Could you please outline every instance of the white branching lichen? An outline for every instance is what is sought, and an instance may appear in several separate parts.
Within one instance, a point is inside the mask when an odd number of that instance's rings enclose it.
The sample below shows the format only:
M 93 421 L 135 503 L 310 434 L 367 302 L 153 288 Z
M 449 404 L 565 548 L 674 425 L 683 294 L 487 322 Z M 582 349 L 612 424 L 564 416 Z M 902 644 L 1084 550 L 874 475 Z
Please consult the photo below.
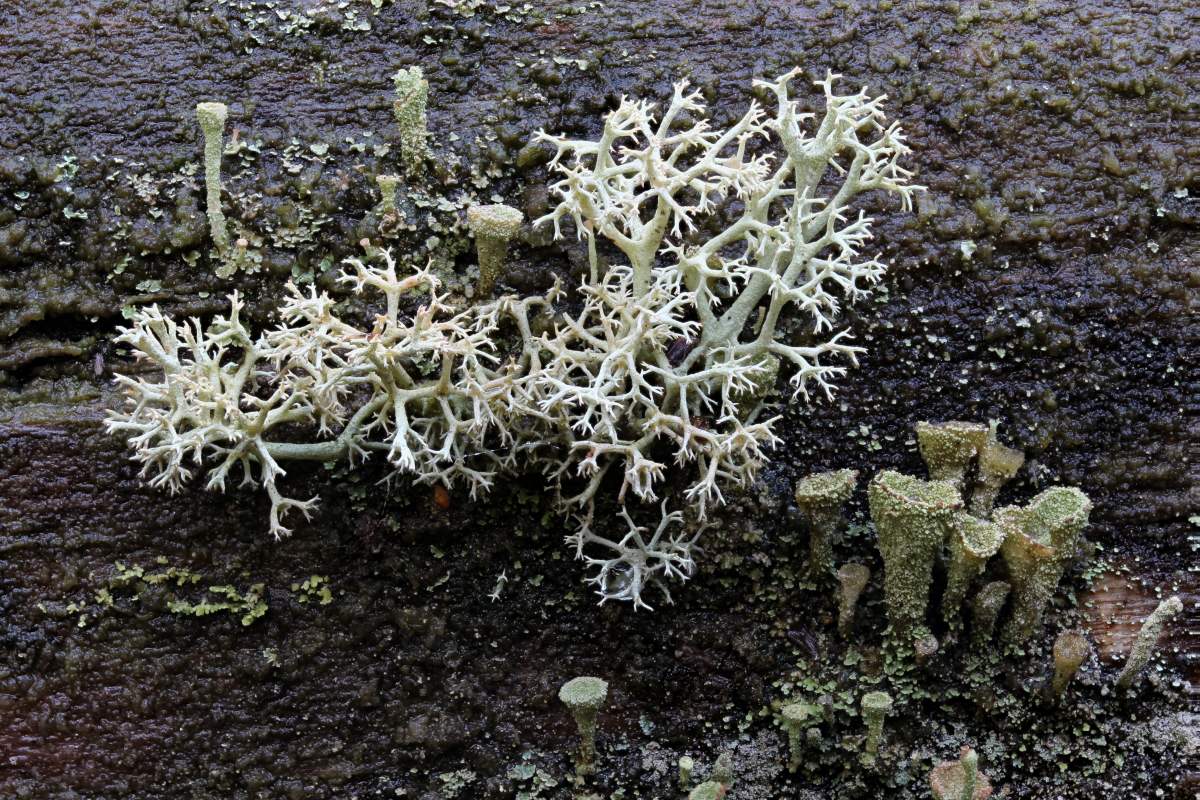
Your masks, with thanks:
M 749 485 L 776 441 L 766 399 L 782 364 L 797 395 L 832 394 L 832 382 L 859 351 L 834 324 L 842 304 L 861 299 L 886 270 L 882 261 L 861 254 L 871 236 L 869 216 L 849 211 L 854 197 L 876 189 L 897 194 L 907 210 L 916 187 L 899 161 L 909 151 L 897 125 L 885 126 L 880 97 L 834 94 L 834 75 L 819 81 L 827 106 L 819 120 L 788 97 L 795 71 L 763 85 L 778 102 L 772 117 L 755 104 L 725 132 L 709 128 L 699 95 L 680 83 L 661 117 L 649 102 L 625 100 L 608 116 L 598 142 L 538 134 L 556 148 L 558 207 L 537 223 L 553 223 L 556 236 L 565 217 L 588 243 L 591 269 L 569 314 L 558 286 L 541 296 L 452 308 L 428 270 L 399 274 L 390 253 L 349 260 L 341 280 L 357 293 L 374 293 L 384 309 L 369 326 L 341 318 L 327 295 L 290 287 L 275 328 L 255 336 L 240 321 L 236 294 L 228 317 L 176 324 L 155 307 L 141 310 L 119 339 L 163 371 L 161 377 L 120 378 L 130 398 L 126 409 L 111 413 L 108 429 L 128 436 L 150 482 L 176 491 L 205 463 L 212 464 L 207 486 L 219 490 L 234 467 L 271 496 L 271 533 L 286 535 L 285 512 L 311 513 L 316 500 L 286 499 L 277 485 L 286 460 L 359 459 L 381 451 L 399 475 L 427 484 L 465 483 L 473 495 L 490 487 L 497 473 L 540 468 L 584 522 L 568 539 L 596 573 L 592 579 L 602 599 L 623 599 L 644 607 L 644 588 L 693 574 L 696 533 L 667 534 L 683 517 L 663 506 L 658 525 L 639 525 L 627 502 L 656 502 L 670 471 L 701 522 L 724 488 Z M 778 324 L 790 305 L 812 320 L 812 343 L 787 342 Z M 595 499 L 611 478 L 622 512 L 593 526 Z M 607 239 L 625 258 L 604 267 L 598 240 Z M 612 522 L 629 528 L 622 536 L 604 534 Z M 419 306 L 401 298 L 428 291 Z

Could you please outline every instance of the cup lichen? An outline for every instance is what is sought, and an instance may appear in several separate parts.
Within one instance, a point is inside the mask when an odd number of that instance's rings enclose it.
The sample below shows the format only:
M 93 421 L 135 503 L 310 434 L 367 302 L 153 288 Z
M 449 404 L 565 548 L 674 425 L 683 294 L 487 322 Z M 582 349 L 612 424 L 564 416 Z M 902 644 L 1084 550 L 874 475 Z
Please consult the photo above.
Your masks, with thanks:
M 867 731 L 860 760 L 864 766 L 872 767 L 876 762 L 880 745 L 882 741 L 883 724 L 893 705 L 893 701 L 890 695 L 881 691 L 873 691 L 864 695 L 861 700 L 861 706 L 862 714 L 867 726 Z
M 1087 638 L 1081 631 L 1068 630 L 1060 633 L 1056 638 L 1052 650 L 1054 672 L 1050 685 L 1050 696 L 1055 700 L 1060 699 L 1080 666 L 1092 650 Z
M 930 663 L 939 650 L 939 642 L 936 636 L 926 631 L 924 634 L 916 638 L 913 644 L 913 651 L 915 663 L 919 667 L 925 667 Z
M 376 175 L 376 182 L 381 192 L 381 200 L 378 210 L 381 215 L 393 215 L 398 213 L 397 204 L 397 191 L 400 180 L 399 176 L 386 174 Z
M 424 79 L 423 70 L 418 66 L 399 69 L 393 76 L 395 95 L 393 109 L 400 136 L 400 155 L 406 174 L 412 178 L 419 175 L 429 155 L 428 143 L 429 135 L 427 125 L 428 82 Z
M 988 560 L 998 552 L 1004 539 L 1004 532 L 1000 527 L 989 521 L 980 519 L 961 511 L 955 516 L 948 540 L 948 550 L 947 581 L 942 600 L 942 614 L 947 627 L 952 631 L 957 631 L 961 626 L 961 607 L 971 583 L 982 573 Z
M 1000 551 L 1008 570 L 1012 591 L 1012 613 L 1001 637 L 1009 644 L 1021 644 L 1033 636 L 1040 628 L 1044 611 L 1077 547 L 1079 536 L 1088 519 L 1092 504 L 1083 492 L 1074 487 L 1053 487 L 1039 494 L 1024 508 L 1008 506 L 998 510 L 993 517 L 1005 535 Z
M 833 540 L 845 524 L 845 518 L 842 511 L 844 505 L 851 496 L 857 483 L 858 472 L 849 468 L 810 475 L 796 485 L 794 493 L 795 502 L 807 519 L 809 527 L 809 573 L 812 578 L 824 577 L 833 569 Z
M 858 601 L 870 578 L 870 569 L 865 565 L 853 562 L 842 565 L 838 570 L 837 574 L 839 585 L 839 609 L 837 626 L 840 635 L 847 637 L 853 625 L 856 613 Z
M 961 491 L 965 483 L 966 474 L 974 458 L 986 444 L 990 430 L 985 424 L 957 421 L 931 423 L 922 421 L 915 424 L 919 450 L 932 480 L 948 481 Z
M 789 759 L 787 767 L 789 772 L 795 772 L 799 767 L 802 751 L 802 744 L 801 735 L 805 727 L 817 719 L 821 708 L 812 704 L 801 702 L 789 704 L 783 707 L 780 712 L 788 736 L 789 750 Z
M 970 513 L 981 518 L 990 518 L 996 500 L 1002 487 L 1014 478 L 1024 463 L 1025 457 L 1022 451 L 1005 446 L 997 441 L 993 430 L 978 456 L 978 469 L 969 504 Z
M 930 774 L 930 789 L 935 800 L 987 800 L 992 794 L 993 790 L 987 776 L 978 769 L 978 755 L 971 747 L 963 745 L 958 760 L 943 762 L 934 767 Z
M 577 772 L 581 775 L 594 773 L 595 769 L 595 740 L 597 716 L 607 697 L 609 683 L 597 677 L 581 676 L 566 682 L 560 689 L 559 698 L 569 709 L 576 723 L 580 737 L 580 746 L 577 762 Z
M 467 226 L 474 235 L 480 274 L 476 295 L 486 298 L 491 295 L 495 285 L 503 273 L 509 242 L 520 230 L 524 217 L 520 210 L 503 204 L 471 206 L 466 213 Z
M 717 781 L 708 781 L 695 787 L 688 795 L 688 800 L 723 800 L 727 793 L 729 787 Z
M 690 756 L 684 755 L 679 758 L 678 763 L 678 768 L 679 786 L 681 790 L 687 790 L 688 785 L 691 783 L 692 774 L 694 767 L 694 761 Z
M 723 751 L 717 758 L 715 762 L 709 779 L 718 783 L 727 788 L 731 787 L 734 782 L 734 770 L 733 753 L 730 751 Z
M 879 548 L 884 560 L 884 589 L 889 618 L 893 631 L 904 638 L 924 624 L 934 565 L 954 516 L 962 507 L 962 500 L 957 489 L 947 481 L 925 481 L 892 471 L 883 471 L 872 480 L 868 494 L 870 513 L 877 531 Z
M 974 648 L 980 648 L 992 641 L 999 616 L 1011 591 L 1011 585 L 1006 581 L 999 580 L 990 582 L 981 588 L 972 602 L 972 622 L 971 643 Z

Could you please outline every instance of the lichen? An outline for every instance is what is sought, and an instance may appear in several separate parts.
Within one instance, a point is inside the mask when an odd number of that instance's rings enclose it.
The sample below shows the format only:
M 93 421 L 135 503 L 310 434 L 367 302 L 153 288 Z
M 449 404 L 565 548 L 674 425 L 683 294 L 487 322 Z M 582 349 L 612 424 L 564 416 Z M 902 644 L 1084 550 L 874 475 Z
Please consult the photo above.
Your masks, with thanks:
M 998 620 L 1011 591 L 1011 586 L 1007 581 L 997 580 L 984 585 L 977 593 L 972 602 L 972 622 L 971 645 L 978 650 L 992 641 Z
M 960 620 L 961 607 L 972 582 L 982 573 L 989 559 L 998 552 L 1004 538 L 1004 532 L 1000 527 L 988 521 L 961 512 L 955 516 L 949 535 L 947 578 L 942 605 L 943 619 L 950 631 L 956 631 L 961 627 Z
M 1002 487 L 1014 477 L 1024 463 L 1024 452 L 1006 446 L 998 442 L 993 428 L 989 434 L 989 438 L 978 454 L 978 470 L 969 505 L 970 513 L 981 518 L 990 518 L 996 500 Z
M 860 758 L 864 766 L 872 767 L 876 764 L 880 747 L 883 737 L 883 728 L 885 720 L 893 705 L 893 701 L 890 695 L 885 692 L 875 691 L 864 695 L 861 700 L 861 707 L 862 715 L 867 726 L 867 730 Z
M 833 568 L 833 540 L 845 524 L 842 507 L 852 494 L 857 482 L 858 472 L 849 468 L 811 475 L 797 483 L 794 494 L 795 501 L 808 520 L 809 534 L 809 570 L 811 578 L 825 578 Z
M 962 508 L 962 500 L 953 484 L 941 481 L 925 481 L 891 471 L 883 471 L 870 482 L 868 494 L 870 513 L 876 527 L 879 549 L 884 559 L 884 587 L 889 619 L 894 632 L 903 637 L 913 636 L 923 626 L 931 588 L 934 564 L 957 511 Z
M 201 102 L 196 105 L 196 113 L 204 138 L 204 162 L 206 193 L 206 203 L 210 234 L 219 257 L 223 259 L 229 254 L 230 242 L 226 219 L 222 209 L 221 196 L 221 164 L 224 147 L 223 133 L 228 111 L 226 104 L 216 102 Z
M 1053 674 L 1050 684 L 1050 697 L 1056 701 L 1060 699 L 1082 663 L 1091 652 L 1091 646 L 1085 634 L 1074 630 L 1067 630 L 1060 633 L 1055 639 L 1052 650 Z
M 988 427 L 977 423 L 952 421 L 940 423 L 918 422 L 916 426 L 917 439 L 920 452 L 928 468 L 931 479 L 948 481 L 961 490 L 964 485 L 967 471 L 975 457 L 985 445 L 989 432 Z
M 943 762 L 934 767 L 929 776 L 930 786 L 934 800 L 986 800 L 992 795 L 993 789 L 987 776 L 978 769 L 978 756 L 974 749 L 964 745 L 957 760 Z
M 1001 636 L 1009 644 L 1022 644 L 1040 630 L 1044 611 L 1059 582 L 1070 559 L 1074 557 L 1080 533 L 1087 523 L 1092 504 L 1080 490 L 1070 487 L 1054 487 L 1040 493 L 1025 507 L 1009 506 L 996 511 L 993 518 L 1005 535 L 1000 552 L 1007 568 L 1012 590 L 1012 612 Z
M 597 716 L 608 695 L 608 682 L 596 677 L 585 676 L 572 679 L 562 686 L 559 693 L 559 699 L 570 711 L 578 729 L 580 744 L 577 762 L 577 772 L 582 775 L 595 772 L 596 750 L 595 741 Z
M 480 273 L 477 295 L 487 299 L 492 293 L 494 287 L 503 274 L 509 240 L 517 234 L 524 218 L 522 212 L 510 206 L 500 204 L 471 206 L 467 211 L 467 226 L 475 236 L 477 257 Z
M 655 528 L 623 512 L 614 522 L 627 530 L 608 536 L 613 519 L 594 518 L 594 502 L 608 475 L 620 478 L 616 501 L 655 501 L 669 469 L 658 453 L 672 450 L 679 473 L 691 476 L 682 493 L 702 524 L 710 505 L 724 503 L 723 489 L 750 485 L 777 439 L 762 399 L 764 376 L 788 363 L 796 397 L 815 385 L 827 395 L 844 368 L 822 360 L 857 356 L 844 331 L 830 334 L 842 301 L 863 298 L 886 269 L 880 260 L 859 255 L 871 235 L 869 217 L 846 213 L 852 198 L 877 189 L 897 195 L 906 209 L 917 189 L 901 161 L 909 151 L 898 125 L 885 126 L 880 97 L 835 94 L 833 74 L 816 83 L 825 93 L 826 114 L 810 133 L 788 90 L 796 71 L 758 85 L 778 101 L 773 118 L 754 105 L 729 128 L 718 132 L 704 120 L 700 94 L 680 83 L 660 119 L 649 102 L 626 100 L 608 117 L 598 143 L 539 134 L 558 149 L 551 165 L 564 177 L 551 188 L 561 201 L 541 222 L 572 220 L 593 256 L 573 314 L 552 319 L 562 288 L 526 298 L 506 296 L 460 309 L 443 293 L 431 266 L 398 271 L 390 252 L 366 243 L 367 259 L 349 258 L 337 281 L 385 308 L 368 327 L 354 322 L 327 293 L 290 284 L 275 327 L 256 335 L 242 319 L 242 296 L 231 295 L 229 312 L 208 324 L 178 324 L 155 306 L 138 310 L 118 339 L 163 373 L 161 378 L 117 376 L 129 396 L 126 410 L 111 413 L 107 429 L 127 436 L 149 482 L 176 491 L 202 468 L 210 490 L 223 490 L 232 471 L 264 489 L 271 500 L 270 531 L 277 537 L 290 533 L 283 520 L 292 510 L 309 517 L 318 501 L 288 498 L 279 487 L 288 460 L 331 461 L 383 453 L 398 476 L 445 487 L 461 481 L 475 495 L 489 490 L 497 475 L 532 468 L 546 473 L 579 523 L 569 541 L 596 572 L 590 580 L 601 596 L 645 606 L 643 587 L 692 576 L 692 547 L 703 527 L 664 535 L 681 517 L 663 505 Z M 424 106 L 423 81 L 417 68 L 398 74 L 402 97 L 397 113 L 416 143 Z M 819 343 L 787 343 L 780 317 L 792 305 L 812 322 Z M 601 271 L 595 256 L 596 237 L 605 237 L 629 259 Z M 719 204 L 738 212 L 703 242 L 697 223 L 718 218 Z M 429 296 L 411 317 L 401 309 L 401 297 L 419 291 Z M 778 159 L 758 149 L 775 136 L 782 152 Z M 821 196 L 828 172 L 837 174 L 833 195 Z M 290 439 L 304 429 L 315 429 L 317 442 Z M 756 310 L 762 319 L 752 331 L 746 324 Z
M 870 578 L 870 569 L 866 565 L 858 563 L 848 563 L 843 565 L 838 569 L 837 574 L 839 585 L 838 602 L 839 606 L 837 627 L 840 635 L 847 637 L 853 627 L 858 601 Z
M 1126 689 L 1131 687 L 1149 662 L 1163 627 L 1183 609 L 1182 600 L 1176 595 L 1162 601 L 1144 621 L 1128 657 L 1125 665 L 1116 682 L 1117 688 Z
M 412 179 L 421 178 L 425 163 L 429 157 L 429 134 L 426 120 L 429 87 L 420 66 L 399 69 L 393 76 L 396 97 L 393 104 L 394 116 L 399 130 L 400 154 L 406 175 Z

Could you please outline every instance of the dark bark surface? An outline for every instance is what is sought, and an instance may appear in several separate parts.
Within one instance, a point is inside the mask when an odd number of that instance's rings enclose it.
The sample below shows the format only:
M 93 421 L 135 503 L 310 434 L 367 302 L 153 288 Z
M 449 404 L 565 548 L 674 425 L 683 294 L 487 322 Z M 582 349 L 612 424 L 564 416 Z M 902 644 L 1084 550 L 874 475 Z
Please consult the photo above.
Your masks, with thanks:
M 1168 3 L 538 3 L 501 12 L 487 1 L 470 17 L 437 3 L 198 1 L 34 1 L 0 10 L 0 471 L 0 797 L 451 797 L 566 796 L 572 724 L 555 699 L 559 683 L 580 673 L 606 676 L 613 692 L 602 722 L 598 796 L 672 797 L 676 758 L 689 751 L 703 765 L 729 747 L 742 775 L 734 796 L 921 796 L 928 765 L 973 742 L 994 782 L 1021 797 L 1092 797 L 1113 791 L 1191 797 L 1199 781 L 1183 762 L 1200 682 L 1196 549 L 1200 271 L 1200 12 Z M 538 480 L 512 480 L 482 504 L 454 495 L 443 510 L 425 489 L 377 486 L 380 468 L 293 469 L 295 496 L 321 492 L 322 511 L 285 543 L 267 540 L 263 499 L 250 492 L 162 494 L 142 486 L 123 446 L 99 426 L 126 357 L 109 344 L 125 306 L 154 300 L 179 313 L 212 313 L 236 286 L 263 324 L 289 276 L 329 286 L 336 264 L 376 231 L 374 175 L 396 170 L 390 74 L 419 63 L 430 80 L 429 124 L 439 157 L 430 174 L 442 207 L 408 209 L 414 224 L 394 244 L 417 259 L 432 251 L 464 276 L 473 262 L 458 215 L 467 201 L 502 198 L 534 216 L 547 206 L 545 166 L 525 144 L 537 128 L 590 135 L 622 94 L 663 100 L 681 75 L 702 88 L 718 125 L 738 117 L 751 97 L 751 78 L 802 66 L 815 78 L 829 69 L 889 95 L 888 113 L 907 129 L 924 194 L 912 215 L 873 205 L 878 246 L 893 266 L 879 299 L 852 310 L 848 318 L 868 352 L 832 401 L 788 407 L 783 444 L 758 487 L 725 514 L 695 581 L 653 614 L 593 605 Z M 917 419 L 998 420 L 1002 439 L 1027 451 L 1028 466 L 1003 499 L 1024 499 L 1046 484 L 1079 485 L 1093 499 L 1091 566 L 1110 575 L 1077 612 L 1060 592 L 1061 618 L 994 690 L 946 695 L 951 678 L 930 676 L 896 727 L 886 775 L 858 775 L 852 749 L 862 721 L 838 704 L 814 775 L 786 777 L 786 746 L 763 710 L 797 690 L 820 696 L 850 653 L 832 631 L 833 596 L 801 583 L 805 539 L 788 500 L 794 479 L 822 468 L 922 470 L 911 431 Z M 1092 662 L 1076 705 L 1054 711 L 1014 700 L 1043 669 L 1053 628 L 1086 618 L 1104 655 L 1122 654 L 1158 587 L 1187 600 L 1164 645 L 1171 665 L 1131 699 L 1107 696 L 1114 661 Z M 225 99 L 244 151 L 226 158 L 227 213 L 263 240 L 263 269 L 221 282 L 209 262 L 195 101 Z M 514 288 L 530 291 L 578 268 L 581 253 L 531 232 L 515 250 Z M 243 626 L 243 610 L 193 617 L 171 602 L 200 602 L 210 585 L 261 598 L 267 613 Z M 868 675 L 887 670 L 878 646 L 883 610 L 874 580 L 860 648 Z M 840 544 L 838 560 L 875 558 L 865 534 Z M 487 599 L 502 569 L 511 579 L 497 603 Z M 1067 589 L 1083 592 L 1082 564 Z

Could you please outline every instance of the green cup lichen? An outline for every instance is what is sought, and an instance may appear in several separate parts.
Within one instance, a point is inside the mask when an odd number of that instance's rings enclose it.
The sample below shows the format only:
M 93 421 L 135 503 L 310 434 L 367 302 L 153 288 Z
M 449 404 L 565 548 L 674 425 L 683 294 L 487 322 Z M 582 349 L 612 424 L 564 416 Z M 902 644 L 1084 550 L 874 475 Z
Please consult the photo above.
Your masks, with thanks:
M 987 776 L 978 770 L 978 756 L 974 750 L 968 746 L 963 746 L 958 759 L 941 763 L 934 767 L 930 774 L 930 786 L 932 795 L 935 800 L 987 800 L 992 794 L 993 790 Z
M 486 298 L 491 294 L 496 283 L 503 273 L 509 242 L 520 230 L 524 217 L 520 210 L 503 204 L 473 206 L 467 209 L 466 218 L 468 228 L 475 236 L 480 275 L 476 296 Z
M 1080 631 L 1067 630 L 1062 632 L 1057 636 L 1053 646 L 1052 653 L 1054 672 L 1050 685 L 1050 696 L 1056 700 L 1060 699 L 1082 663 L 1087 657 L 1091 649 L 1087 637 Z
M 686 790 L 691 781 L 694 764 L 694 760 L 689 756 L 685 755 L 680 757 L 678 761 L 679 779 L 679 785 L 681 790 Z
M 860 760 L 864 766 L 871 767 L 876 763 L 881 742 L 884 722 L 893 705 L 892 697 L 885 692 L 875 691 L 864 695 L 861 700 L 861 706 L 862 714 L 867 726 L 867 731 Z
M 819 718 L 820 708 L 808 703 L 798 702 L 784 706 L 781 710 L 781 717 L 788 735 L 789 753 L 788 770 L 793 773 L 798 769 L 800 763 L 802 751 L 802 741 L 801 736 L 805 727 Z
M 833 568 L 833 540 L 845 524 L 843 506 L 852 494 L 857 483 L 858 474 L 857 470 L 843 469 L 807 476 L 796 485 L 794 494 L 795 502 L 807 518 L 809 526 L 809 573 L 812 578 L 825 577 Z
M 221 205 L 221 164 L 223 152 L 223 133 L 228 111 L 227 106 L 219 102 L 201 102 L 196 105 L 196 114 L 203 133 L 204 141 L 204 162 L 206 193 L 206 211 L 209 224 L 210 233 L 219 256 L 223 258 L 229 253 L 230 243 L 227 223 Z
M 921 455 L 927 466 L 931 480 L 950 481 L 960 492 L 964 486 L 966 474 L 974 458 L 986 444 L 990 430 L 987 425 L 957 421 L 931 423 L 922 421 L 917 423 L 916 430 L 918 445 Z
M 865 565 L 858 563 L 846 563 L 839 568 L 837 574 L 839 585 L 839 609 L 837 626 L 840 636 L 847 637 L 854 623 L 858 601 L 870 578 L 870 569 Z
M 582 775 L 595 772 L 595 744 L 596 724 L 598 712 L 607 698 L 608 686 L 607 682 L 597 677 L 584 676 L 571 679 L 560 688 L 559 698 L 569 709 L 576 723 L 580 737 L 580 748 L 577 763 L 577 772 Z
M 1039 494 L 1024 508 L 1009 506 L 998 510 L 993 517 L 1005 535 L 1000 551 L 1008 570 L 1012 591 L 1012 614 L 1002 633 L 1007 644 L 1021 644 L 1033 636 L 1040 628 L 1044 611 L 1077 547 L 1080 533 L 1087 522 L 1092 505 L 1084 493 L 1074 487 L 1054 487 Z
M 977 517 L 990 518 L 996 500 L 1002 487 L 1013 479 L 1024 463 L 1024 455 L 1022 451 L 1007 447 L 996 440 L 993 431 L 978 456 L 978 472 L 969 503 L 970 512 Z
M 973 647 L 978 649 L 992 641 L 999 616 L 1011 591 L 1011 586 L 1007 581 L 999 580 L 988 583 L 980 589 L 972 602 L 972 625 L 971 642 Z
M 877 531 L 879 547 L 884 563 L 884 587 L 889 619 L 894 632 L 903 637 L 924 625 L 932 579 L 933 567 L 955 514 L 962 506 L 962 499 L 953 485 L 944 481 L 925 481 L 891 471 L 883 471 L 872 480 L 868 494 L 870 513 Z
M 428 82 L 424 78 L 422 69 L 418 66 L 399 69 L 393 76 L 396 98 L 393 105 L 394 114 L 400 134 L 400 155 L 406 174 L 412 178 L 419 175 L 429 155 L 428 144 L 429 135 L 427 125 Z
M 1004 539 L 1004 533 L 1001 528 L 990 521 L 979 519 L 961 511 L 955 516 L 948 540 L 947 584 L 943 594 L 942 609 L 943 618 L 950 631 L 957 631 L 961 626 L 961 607 L 971 583 L 982 573 L 988 560 L 998 552 Z
M 1164 625 L 1183 610 L 1182 600 L 1177 596 L 1172 596 L 1159 604 L 1143 623 L 1123 669 L 1115 683 L 1119 689 L 1129 689 L 1150 660 Z

